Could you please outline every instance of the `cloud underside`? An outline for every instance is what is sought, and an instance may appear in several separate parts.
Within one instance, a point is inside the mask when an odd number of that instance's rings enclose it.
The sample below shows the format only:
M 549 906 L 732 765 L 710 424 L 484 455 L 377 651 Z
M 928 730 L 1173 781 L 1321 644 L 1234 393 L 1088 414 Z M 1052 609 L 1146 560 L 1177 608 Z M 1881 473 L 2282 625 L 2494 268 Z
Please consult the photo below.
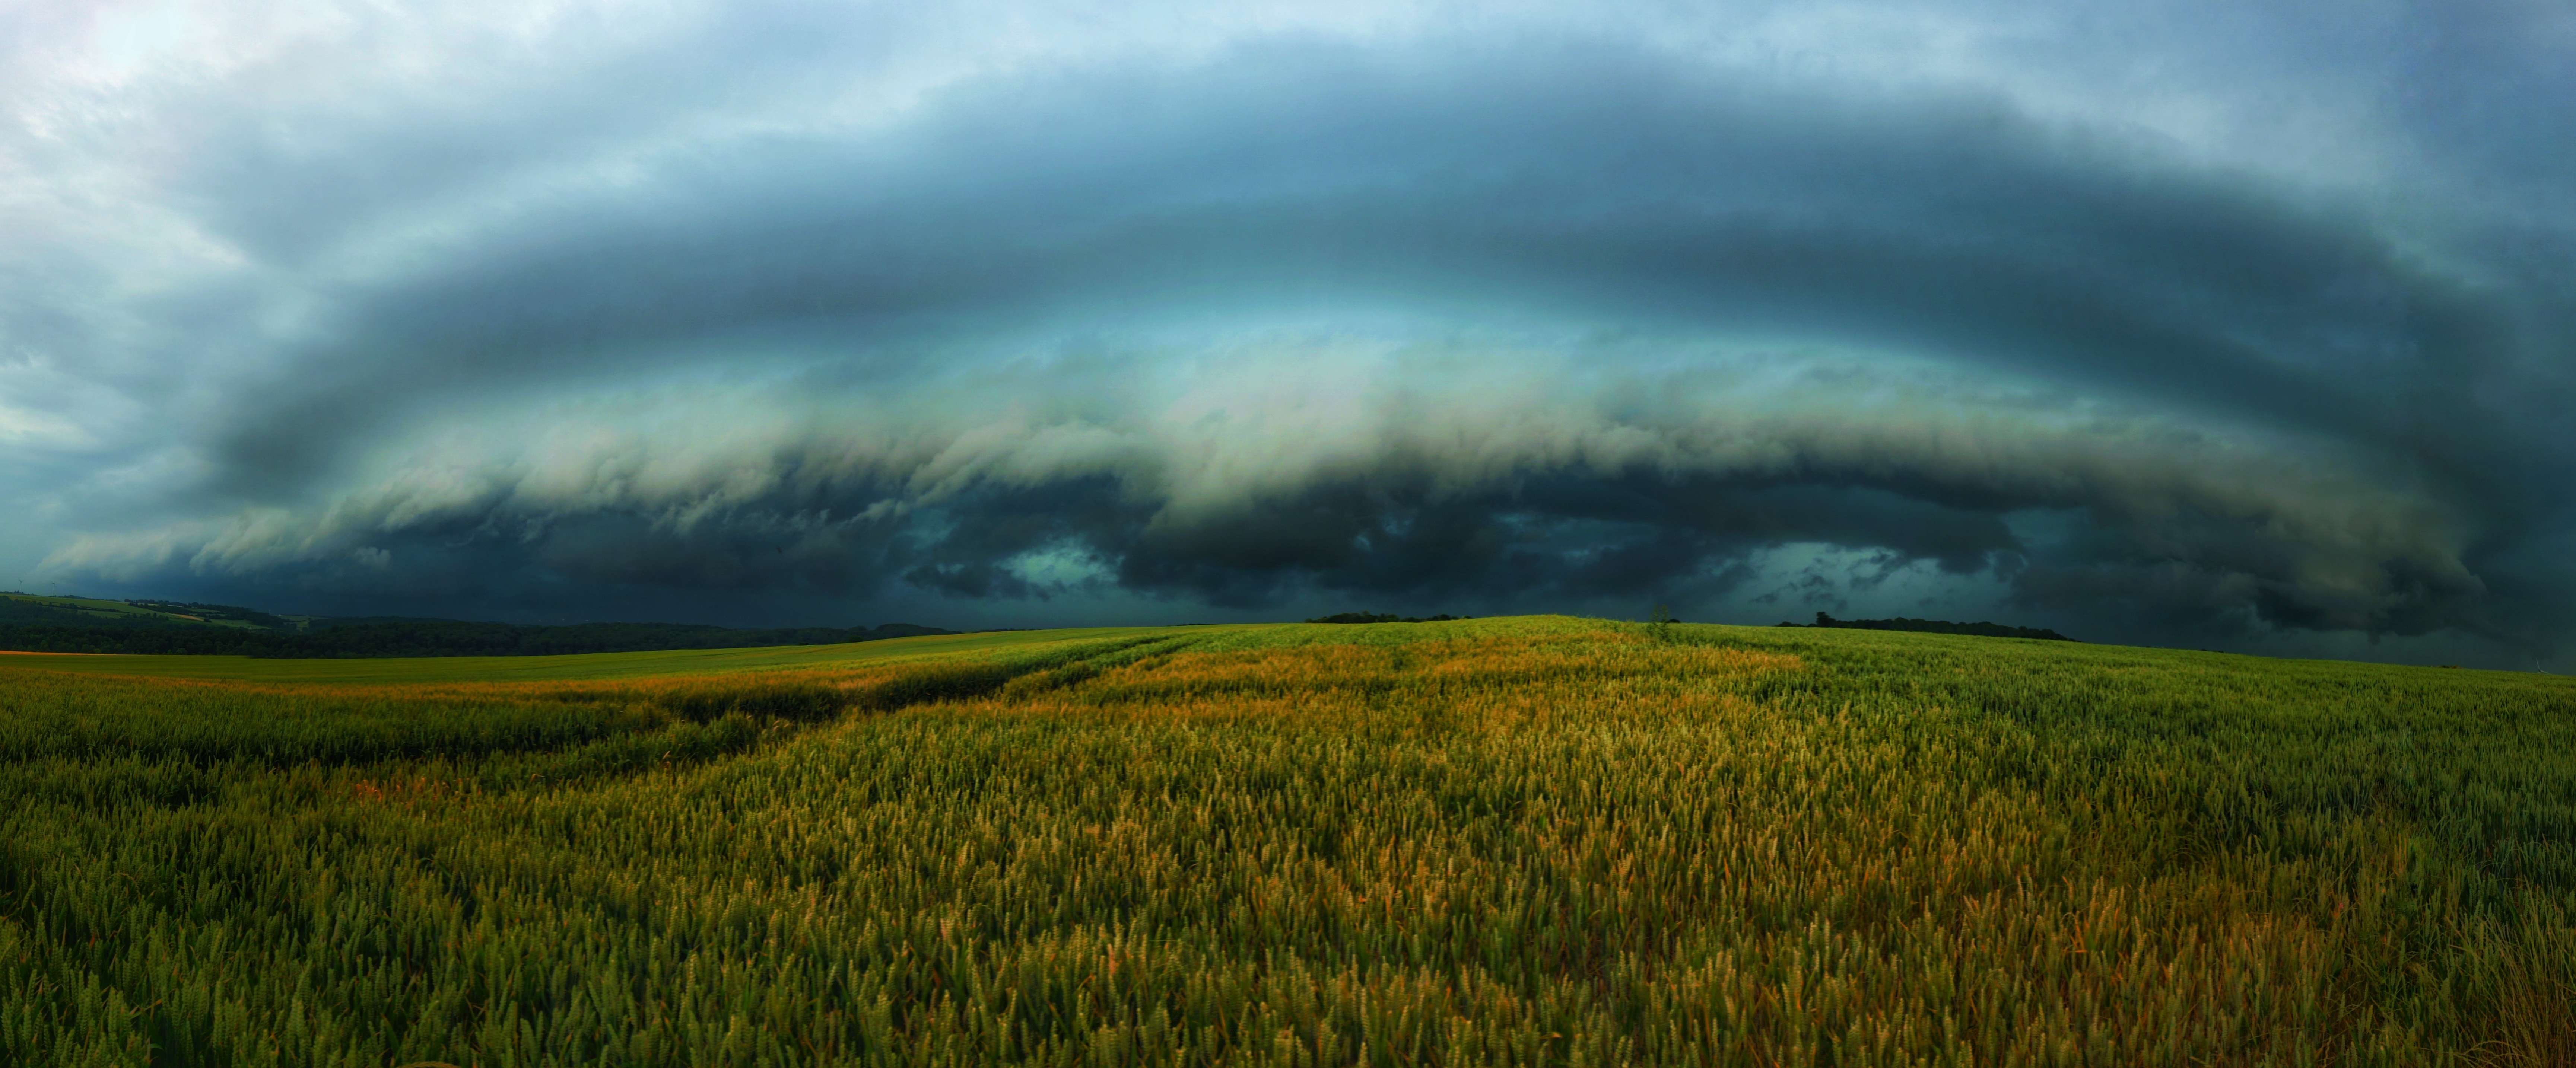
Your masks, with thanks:
M 58 570 L 133 576 L 162 570 L 418 596 L 635 585 L 685 590 L 802 590 L 865 598 L 900 589 L 963 598 L 1040 598 L 1100 588 L 1248 608 L 1321 593 L 1444 605 L 1562 604 L 1643 597 L 1691 603 L 1730 592 L 1757 553 L 1790 545 L 1876 550 L 1872 564 L 2002 580 L 2029 605 L 2096 612 L 2113 605 L 2177 628 L 2254 618 L 2280 626 L 2406 634 L 2480 623 L 2483 583 L 2468 565 L 2458 517 L 2282 443 L 2104 411 L 2081 415 L 1945 399 L 1921 382 L 1862 378 L 1852 368 L 1779 355 L 1734 361 L 1771 372 L 1771 384 L 1686 374 L 1648 380 L 1501 359 L 1428 392 L 1435 375 L 1403 360 L 1272 356 L 1230 360 L 1156 402 L 1157 383 L 1104 384 L 1061 367 L 1020 366 L 997 382 L 908 389 L 902 407 L 819 405 L 792 388 L 696 397 L 694 417 L 641 430 L 595 411 L 532 418 L 521 436 L 468 433 L 400 453 L 410 461 L 325 504 L 79 540 L 49 561 Z M 669 420 L 665 401 L 626 402 Z

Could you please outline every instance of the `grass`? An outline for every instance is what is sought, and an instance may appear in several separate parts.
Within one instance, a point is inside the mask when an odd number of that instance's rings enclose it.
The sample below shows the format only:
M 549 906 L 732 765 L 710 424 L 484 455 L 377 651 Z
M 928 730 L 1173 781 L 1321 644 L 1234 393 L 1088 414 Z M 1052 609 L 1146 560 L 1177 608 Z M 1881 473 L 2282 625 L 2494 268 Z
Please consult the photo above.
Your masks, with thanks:
M 213 1065 L 934 1064 L 2576 1064 L 2576 679 L 1900 633 L 1634 625 L 1549 617 L 1411 625 L 1223 627 L 919 638 L 825 649 L 564 657 L 497 679 L 481 664 L 9 657 L 0 679 L 0 1063 Z

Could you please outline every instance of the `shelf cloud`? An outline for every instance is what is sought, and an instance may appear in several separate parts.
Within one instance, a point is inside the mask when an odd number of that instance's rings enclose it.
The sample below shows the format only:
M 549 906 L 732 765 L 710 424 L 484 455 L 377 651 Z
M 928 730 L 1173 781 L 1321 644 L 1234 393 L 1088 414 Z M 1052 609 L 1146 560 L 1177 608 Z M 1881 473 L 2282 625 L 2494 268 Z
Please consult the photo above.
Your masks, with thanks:
M 0 547 L 27 584 L 359 611 L 562 619 L 635 614 L 793 624 L 815 614 L 1061 622 L 1278 615 L 1326 605 L 1634 613 L 1650 602 L 1740 621 L 1850 604 L 1897 614 L 2001 614 L 2103 639 L 2552 667 L 2576 657 L 2576 204 L 2575 23 L 2552 4 L 2391 5 L 2326 21 L 2295 5 L 2179 5 L 2081 18 L 1989 4 L 1729 4 L 1692 16 L 1600 5 L 1184 11 L 975 4 L 936 12 L 776 5 L 576 5 L 254 15 L 185 5 L 16 14 L 1 50 L 0 332 L 0 477 L 23 517 Z

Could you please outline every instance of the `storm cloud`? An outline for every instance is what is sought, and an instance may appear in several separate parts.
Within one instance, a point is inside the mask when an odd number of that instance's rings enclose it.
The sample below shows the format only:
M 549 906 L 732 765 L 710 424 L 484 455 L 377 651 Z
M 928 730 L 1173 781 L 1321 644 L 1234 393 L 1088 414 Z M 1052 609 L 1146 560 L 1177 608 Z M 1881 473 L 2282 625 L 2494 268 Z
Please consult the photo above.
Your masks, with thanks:
M 2287 5 L 2185 5 L 2086 17 L 1988 5 L 1737 5 L 1690 18 L 1612 7 L 1174 12 L 1011 5 L 941 13 L 792 4 L 264 16 L 166 6 L 17 21 L 1 136 L 0 436 L 24 519 L 6 546 L 31 585 L 228 597 L 276 606 L 556 618 L 643 614 L 787 623 L 905 613 L 989 622 L 1275 615 L 1320 605 L 1635 613 L 1651 602 L 1743 621 L 1853 603 L 1912 614 L 2002 614 L 2107 639 L 2567 666 L 2576 624 L 2576 235 L 2570 235 L 2576 21 L 2541 4 L 2394 6 L 2329 17 Z

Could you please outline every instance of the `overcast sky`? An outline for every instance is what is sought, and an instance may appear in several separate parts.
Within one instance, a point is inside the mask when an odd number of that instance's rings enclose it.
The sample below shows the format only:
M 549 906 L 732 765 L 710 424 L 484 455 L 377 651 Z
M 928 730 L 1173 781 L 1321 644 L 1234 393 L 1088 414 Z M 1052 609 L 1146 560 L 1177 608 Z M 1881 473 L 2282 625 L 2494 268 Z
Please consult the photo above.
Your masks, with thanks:
M 957 627 L 1284 618 L 1335 610 L 1588 613 L 1764 623 L 1816 613 L 2002 619 L 2106 641 L 2576 670 L 2576 7 L 2554 0 L 2004 3 L 1066 4 L 502 3 L 23 3 L 0 5 L 0 582 L 33 591 L 180 597 L 309 612 L 841 625 L 902 619 Z

